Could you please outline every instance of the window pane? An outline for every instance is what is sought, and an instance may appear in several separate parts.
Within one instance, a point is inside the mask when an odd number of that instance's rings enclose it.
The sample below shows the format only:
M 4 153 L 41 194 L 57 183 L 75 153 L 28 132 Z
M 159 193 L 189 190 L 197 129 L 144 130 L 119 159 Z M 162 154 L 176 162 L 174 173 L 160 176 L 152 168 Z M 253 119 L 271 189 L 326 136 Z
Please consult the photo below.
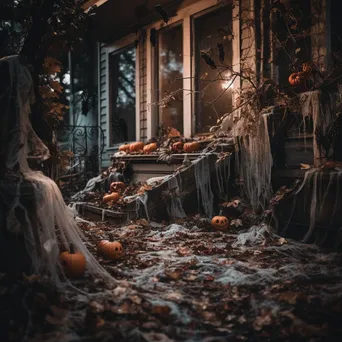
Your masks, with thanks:
M 135 80 L 135 63 L 136 57 L 135 46 L 124 49 L 117 53 L 113 54 L 110 58 L 110 78 L 111 128 L 111 144 L 129 141 L 134 141 L 136 137 L 136 109 Z
M 178 24 L 178 26 L 168 29 L 161 30 L 158 35 L 157 63 L 158 67 L 158 73 L 159 77 L 158 82 L 159 101 L 167 97 L 170 93 L 175 92 L 173 98 L 163 106 L 159 106 L 159 123 L 165 127 L 172 127 L 178 129 L 182 134 L 183 130 L 183 96 L 182 92 L 183 86 L 183 34 L 182 26 Z
M 220 76 L 218 71 L 211 68 L 200 55 L 201 51 L 207 52 L 217 65 L 221 65 L 217 45 L 219 43 L 223 45 L 224 55 L 224 65 L 228 66 L 232 66 L 232 10 L 231 6 L 225 6 L 202 16 L 194 20 L 195 48 L 195 86 L 196 90 L 195 101 L 195 111 L 196 119 L 195 121 L 196 133 L 205 133 L 209 132 L 210 127 L 215 125 L 219 117 L 232 110 L 232 83 L 230 77 L 230 73 L 227 71 L 222 72 L 222 78 L 220 81 Z M 220 93 L 223 96 L 219 97 Z

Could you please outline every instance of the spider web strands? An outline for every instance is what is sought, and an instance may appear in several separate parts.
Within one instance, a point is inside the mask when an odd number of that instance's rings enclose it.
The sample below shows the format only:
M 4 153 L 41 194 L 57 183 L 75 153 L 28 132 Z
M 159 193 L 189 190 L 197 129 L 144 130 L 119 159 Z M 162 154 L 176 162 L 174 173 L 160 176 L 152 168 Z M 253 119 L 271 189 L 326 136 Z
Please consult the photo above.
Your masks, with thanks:
M 110 286 L 118 282 L 100 265 L 84 244 L 85 237 L 79 229 L 75 219 L 73 210 L 66 205 L 58 187 L 53 180 L 45 176 L 40 172 L 32 171 L 28 165 L 28 155 L 32 152 L 42 160 L 49 158 L 49 151 L 33 130 L 29 118 L 31 104 L 34 102 L 32 77 L 27 68 L 20 63 L 19 56 L 11 56 L 1 59 L 0 63 L 8 63 L 12 93 L 16 100 L 14 108 L 10 107 L 11 112 L 3 113 L 3 115 L 12 115 L 12 112 L 17 114 L 16 126 L 13 133 L 10 137 L 10 150 L 5 161 L 7 168 L 11 170 L 17 165 L 22 176 L 16 186 L 15 196 L 8 216 L 7 228 L 23 232 L 27 251 L 31 259 L 33 272 L 50 276 L 53 282 L 58 286 L 64 286 L 70 284 L 63 274 L 63 269 L 59 259 L 60 246 L 65 250 L 69 249 L 70 243 L 85 256 L 87 264 L 87 270 L 95 278 L 104 278 Z M 22 197 L 21 191 L 24 182 L 31 184 L 33 188 L 33 199 L 36 210 L 34 218 L 26 207 L 21 203 Z M 18 211 L 22 212 L 23 220 L 17 216 Z
M 236 154 L 238 156 L 236 159 L 236 172 L 243 181 L 243 190 L 254 210 L 260 208 L 260 207 L 265 210 L 272 195 L 271 180 L 271 172 L 273 161 L 271 152 L 267 119 L 268 121 L 268 115 L 262 114 L 263 115 L 258 115 L 255 124 L 255 130 L 252 134 L 246 135 L 242 119 L 233 127 L 232 132 L 239 150 Z
M 325 172 L 320 169 L 312 169 L 305 172 L 304 180 L 294 194 L 292 208 L 286 225 L 281 233 L 283 235 L 287 233 L 291 224 L 296 208 L 296 202 L 300 194 L 304 195 L 305 207 L 308 207 L 309 223 L 308 232 L 301 238 L 302 242 L 306 243 L 312 240 L 318 221 L 322 221 L 321 217 L 328 208 L 329 212 L 328 217 L 329 222 L 325 222 L 327 229 L 330 229 L 338 217 L 339 211 L 338 209 L 341 208 L 341 195 L 342 191 L 341 186 L 342 171 L 337 171 Z M 336 240 L 336 244 L 341 243 L 340 238 Z M 328 182 L 326 185 L 326 178 L 328 178 Z M 336 196 L 331 196 L 334 192 Z

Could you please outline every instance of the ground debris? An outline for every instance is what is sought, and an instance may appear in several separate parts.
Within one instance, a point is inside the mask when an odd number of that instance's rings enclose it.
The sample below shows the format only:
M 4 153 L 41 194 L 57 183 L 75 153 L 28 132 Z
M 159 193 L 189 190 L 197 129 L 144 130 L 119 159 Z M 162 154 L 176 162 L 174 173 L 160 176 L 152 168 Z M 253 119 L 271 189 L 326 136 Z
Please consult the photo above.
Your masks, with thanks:
M 234 227 L 226 232 L 214 232 L 206 221 L 199 227 L 200 217 L 193 217 L 174 224 L 161 226 L 141 220 L 117 227 L 110 226 L 103 222 L 83 231 L 89 242 L 89 248 L 107 270 L 122 281 L 115 289 L 109 289 L 104 281 L 86 276 L 73 284 L 79 289 L 94 294 L 89 296 L 78 293 L 71 288 L 58 294 L 44 278 L 36 275 L 23 277 L 13 280 L 4 275 L 0 277 L 0 300 L 3 305 L 2 324 L 6 333 L 0 341 L 16 341 L 28 331 L 29 341 L 76 341 L 80 338 L 85 341 L 101 342 L 106 341 L 199 341 L 275 340 L 279 341 L 302 340 L 318 341 L 342 335 L 340 321 L 342 317 L 342 273 L 340 254 L 326 254 L 313 246 L 300 244 L 275 235 L 267 225 L 255 225 L 249 229 Z M 97 241 L 107 237 L 108 232 L 121 242 L 125 250 L 125 255 L 121 260 L 105 261 L 97 256 Z M 28 310 L 32 316 L 28 322 Z M 22 315 L 16 315 L 21 309 Z

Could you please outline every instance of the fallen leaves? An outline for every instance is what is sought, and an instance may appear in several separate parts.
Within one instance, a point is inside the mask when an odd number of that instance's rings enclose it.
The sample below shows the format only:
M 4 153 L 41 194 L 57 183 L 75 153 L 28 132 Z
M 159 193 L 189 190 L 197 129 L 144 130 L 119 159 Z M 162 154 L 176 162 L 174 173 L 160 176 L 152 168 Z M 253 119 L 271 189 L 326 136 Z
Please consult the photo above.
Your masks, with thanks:
M 179 247 L 176 251 L 179 256 L 189 256 L 193 254 L 192 250 L 187 247 Z
M 243 223 L 241 219 L 233 219 L 230 223 L 231 226 L 238 227 L 242 227 L 243 225 Z
M 230 202 L 225 202 L 220 205 L 223 207 L 228 207 L 226 208 L 232 207 L 236 208 L 240 205 L 241 201 L 239 200 L 234 200 Z
M 152 308 L 152 314 L 156 315 L 162 318 L 169 318 L 169 317 L 171 313 L 171 308 L 169 306 L 165 305 L 154 305 Z
M 180 270 L 165 270 L 165 275 L 170 279 L 175 280 L 179 280 L 182 276 L 183 272 Z
M 287 291 L 282 293 L 278 296 L 278 300 L 286 302 L 289 304 L 293 305 L 297 304 L 297 303 L 300 299 L 301 301 L 306 300 L 306 298 L 303 293 L 299 292 L 289 291 Z
M 256 317 L 253 323 L 253 325 L 254 329 L 258 331 L 262 330 L 265 326 L 267 326 L 271 325 L 272 321 L 272 315 L 270 310 L 264 310 L 266 309 L 262 310 L 260 315 Z

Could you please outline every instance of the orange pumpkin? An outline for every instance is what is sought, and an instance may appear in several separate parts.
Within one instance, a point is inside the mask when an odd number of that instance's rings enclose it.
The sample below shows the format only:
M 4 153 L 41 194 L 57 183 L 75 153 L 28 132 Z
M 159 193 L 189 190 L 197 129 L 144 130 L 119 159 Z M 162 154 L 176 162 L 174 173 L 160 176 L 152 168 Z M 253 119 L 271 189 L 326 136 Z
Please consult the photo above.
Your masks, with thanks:
M 75 277 L 73 278 L 79 277 L 84 273 L 86 265 L 86 260 L 83 254 L 79 252 L 75 252 L 74 246 L 70 243 L 69 251 L 62 252 L 59 257 L 60 263 L 63 268 L 65 275 L 69 277 Z
M 184 147 L 184 151 L 187 153 L 195 152 L 199 150 L 200 148 L 200 143 L 196 142 L 188 142 L 190 143 L 185 143 L 183 149 Z
M 299 73 L 293 73 L 289 76 L 288 80 L 290 84 L 290 85 L 295 86 L 302 85 L 306 77 L 306 73 L 302 72 L 297 72 Z
M 113 192 L 120 192 L 124 190 L 125 188 L 125 184 L 122 182 L 112 182 L 110 186 L 110 191 Z
M 228 228 L 229 226 L 229 222 L 227 218 L 228 217 L 222 216 L 216 216 L 212 218 L 211 224 L 214 229 L 220 230 L 224 230 Z
M 117 241 L 114 241 L 113 236 L 111 233 L 109 236 L 109 240 L 102 240 L 98 245 L 98 253 L 107 259 L 112 260 L 118 259 L 122 257 L 124 252 L 121 243 Z
M 128 153 L 130 150 L 130 144 L 123 144 L 125 145 L 121 145 L 119 148 L 119 151 L 122 152 Z
M 153 152 L 157 150 L 157 144 L 155 143 L 151 143 L 146 145 L 143 147 L 143 152 L 147 154 Z
M 183 149 L 183 142 L 179 141 L 174 143 L 173 142 L 172 149 L 173 151 L 177 152 L 181 152 Z
M 113 201 L 115 204 L 120 198 L 120 194 L 117 192 L 112 192 L 114 193 L 104 195 L 103 200 L 103 202 L 108 203 L 106 202 Z
M 142 142 L 135 142 L 131 144 L 130 145 L 129 151 L 132 152 L 137 152 L 142 151 L 144 147 L 144 143 Z

